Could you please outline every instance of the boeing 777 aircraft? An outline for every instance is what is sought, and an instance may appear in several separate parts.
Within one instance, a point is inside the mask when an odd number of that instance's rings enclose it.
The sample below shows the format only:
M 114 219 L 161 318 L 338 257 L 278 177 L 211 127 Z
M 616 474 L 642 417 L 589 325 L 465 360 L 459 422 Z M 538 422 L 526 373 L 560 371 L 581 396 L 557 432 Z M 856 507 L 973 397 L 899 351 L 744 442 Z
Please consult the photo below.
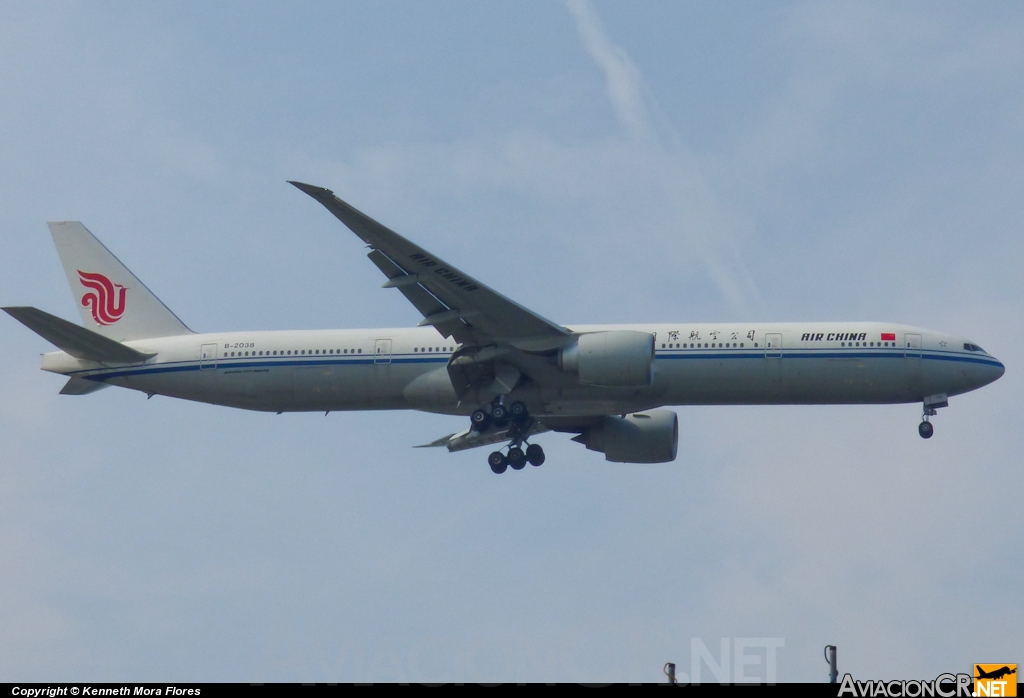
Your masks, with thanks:
M 953 396 L 990 384 L 1004 374 L 1004 364 L 967 339 L 917 327 L 866 322 L 708 324 L 680 323 L 594 326 L 562 325 L 541 317 L 346 204 L 327 189 L 290 182 L 324 206 L 370 247 L 369 258 L 385 275 L 384 287 L 397 289 L 424 317 L 416 328 L 194 334 L 79 222 L 49 223 L 85 328 L 32 307 L 6 307 L 6 312 L 62 350 L 42 356 L 42 369 L 70 377 L 61 394 L 83 395 L 111 385 L 196 401 L 267 412 L 410 409 L 468 417 L 470 426 L 424 446 L 446 447 L 451 451 L 502 443 L 487 459 L 495 474 L 545 462 L 544 451 L 530 439 L 548 430 L 575 434 L 574 440 L 616 462 L 655 463 L 675 460 L 678 436 L 677 416 L 663 405 L 922 403 L 921 437 L 932 437 L 931 416 Z

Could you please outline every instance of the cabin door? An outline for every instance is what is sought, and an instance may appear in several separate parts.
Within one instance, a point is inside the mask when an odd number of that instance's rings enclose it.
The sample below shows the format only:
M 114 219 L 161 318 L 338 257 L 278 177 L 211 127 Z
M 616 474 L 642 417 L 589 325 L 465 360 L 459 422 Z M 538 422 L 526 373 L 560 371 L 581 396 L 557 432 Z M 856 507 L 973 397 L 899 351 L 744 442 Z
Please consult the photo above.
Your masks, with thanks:
M 391 364 L 392 339 L 377 339 L 375 343 L 374 364 Z
M 922 354 L 922 338 L 920 334 L 908 334 L 905 335 L 906 344 L 905 351 L 905 357 L 920 359 Z
M 215 369 L 217 361 L 217 344 L 203 344 L 200 349 L 200 366 L 201 370 Z

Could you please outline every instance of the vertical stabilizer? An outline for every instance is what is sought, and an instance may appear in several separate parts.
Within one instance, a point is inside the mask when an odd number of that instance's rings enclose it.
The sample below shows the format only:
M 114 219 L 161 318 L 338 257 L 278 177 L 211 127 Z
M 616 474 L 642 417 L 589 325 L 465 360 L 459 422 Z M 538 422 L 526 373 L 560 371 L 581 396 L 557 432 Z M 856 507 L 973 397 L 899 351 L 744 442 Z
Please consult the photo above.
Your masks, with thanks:
M 116 341 L 120 341 L 189 334 L 193 333 L 79 221 L 48 223 L 85 327 Z

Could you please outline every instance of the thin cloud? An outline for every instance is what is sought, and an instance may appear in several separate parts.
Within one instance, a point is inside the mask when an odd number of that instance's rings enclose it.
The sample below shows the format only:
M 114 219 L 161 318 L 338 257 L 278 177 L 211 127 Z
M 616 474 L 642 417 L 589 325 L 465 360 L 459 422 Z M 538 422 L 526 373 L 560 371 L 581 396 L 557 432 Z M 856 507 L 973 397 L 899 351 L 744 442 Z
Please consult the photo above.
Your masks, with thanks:
M 645 96 L 646 91 L 640 71 L 623 49 L 611 42 L 592 4 L 586 0 L 566 0 L 566 5 L 575 20 L 578 32 L 586 50 L 591 57 L 605 73 L 607 94 L 618 119 L 633 137 L 640 138 L 650 136 L 650 118 Z
M 652 201 L 653 209 L 644 210 L 642 220 L 650 217 L 663 227 L 667 242 L 688 242 L 688 254 L 698 258 L 720 292 L 735 311 L 748 311 L 760 302 L 760 293 L 740 254 L 739 231 L 744 226 L 739 217 L 725 207 L 703 176 L 698 159 L 685 147 L 683 139 L 659 113 L 658 107 L 639 69 L 624 49 L 611 41 L 593 5 L 587 0 L 566 0 L 566 5 L 574 20 L 584 48 L 604 74 L 608 98 L 617 118 L 632 140 L 643 147 L 639 159 L 643 163 L 636 173 L 644 180 L 653 174 L 661 180 L 653 184 L 665 195 L 660 201 Z M 687 228 L 684 232 L 672 231 L 673 226 Z

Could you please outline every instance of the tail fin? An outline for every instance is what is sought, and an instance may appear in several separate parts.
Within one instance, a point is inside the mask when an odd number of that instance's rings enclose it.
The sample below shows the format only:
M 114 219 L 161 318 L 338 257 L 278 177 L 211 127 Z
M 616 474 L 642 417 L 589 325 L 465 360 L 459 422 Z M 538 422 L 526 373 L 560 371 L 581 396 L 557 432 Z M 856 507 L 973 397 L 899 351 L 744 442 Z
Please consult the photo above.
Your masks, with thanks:
M 85 227 L 80 221 L 48 223 L 85 327 L 112 340 L 119 341 L 188 334 L 193 333 L 94 236 Z

